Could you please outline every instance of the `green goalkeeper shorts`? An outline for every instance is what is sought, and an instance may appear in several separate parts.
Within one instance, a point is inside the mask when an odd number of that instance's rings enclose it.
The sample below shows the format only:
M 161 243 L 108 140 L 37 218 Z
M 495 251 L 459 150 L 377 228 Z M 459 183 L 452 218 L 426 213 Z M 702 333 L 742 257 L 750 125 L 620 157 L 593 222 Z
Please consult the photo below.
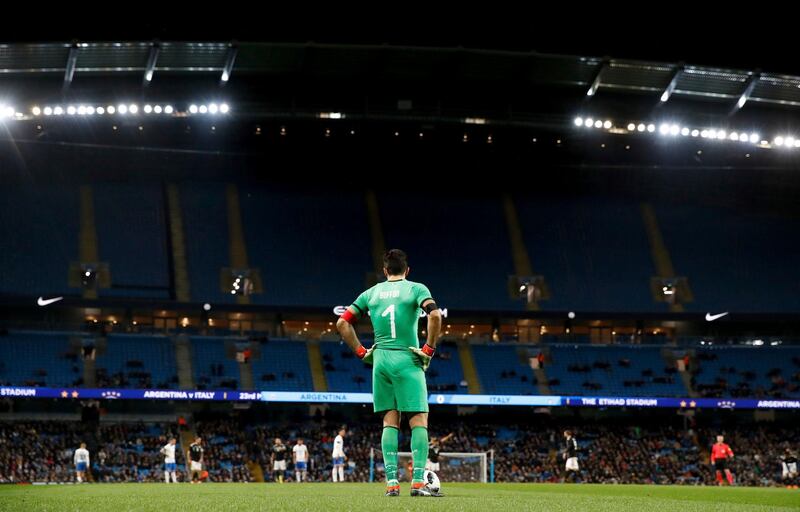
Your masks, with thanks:
M 408 350 L 396 350 L 376 348 L 374 352 L 373 371 L 373 390 L 374 412 L 381 412 L 391 410 L 398 410 L 402 412 L 428 412 L 428 396 L 425 376 L 419 356 Z

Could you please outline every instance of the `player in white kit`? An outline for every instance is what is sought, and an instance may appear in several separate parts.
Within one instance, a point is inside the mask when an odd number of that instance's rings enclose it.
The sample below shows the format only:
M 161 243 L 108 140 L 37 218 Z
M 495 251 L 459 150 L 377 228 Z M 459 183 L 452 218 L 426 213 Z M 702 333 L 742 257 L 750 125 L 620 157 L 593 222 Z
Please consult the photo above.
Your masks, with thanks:
M 295 468 L 296 480 L 297 482 L 301 482 L 307 479 L 308 461 L 309 458 L 308 449 L 302 438 L 298 438 L 296 444 L 293 448 L 293 460 Z
M 344 482 L 344 465 L 346 457 L 344 451 L 344 438 L 346 434 L 345 428 L 341 428 L 334 441 L 332 455 L 333 462 L 332 479 L 333 483 L 338 481 Z
M 76 478 L 78 483 L 83 482 L 85 474 L 89 467 L 90 459 L 89 452 L 86 448 L 86 443 L 81 443 L 79 448 L 74 451 L 74 462 L 76 470 Z
M 176 460 L 175 454 L 176 454 L 176 438 L 170 438 L 168 443 L 161 448 L 160 453 L 164 455 L 164 475 L 165 483 L 170 483 L 170 476 L 173 483 L 177 483 Z

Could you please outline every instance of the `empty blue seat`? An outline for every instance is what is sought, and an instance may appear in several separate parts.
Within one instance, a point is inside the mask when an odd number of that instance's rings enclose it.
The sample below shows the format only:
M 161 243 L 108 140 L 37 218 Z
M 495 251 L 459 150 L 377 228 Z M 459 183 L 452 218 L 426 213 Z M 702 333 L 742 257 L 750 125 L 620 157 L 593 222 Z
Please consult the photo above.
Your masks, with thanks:
M 261 356 L 251 360 L 254 383 L 257 389 L 268 390 L 299 391 L 313 391 L 313 384 L 308 356 L 308 349 L 306 343 L 281 339 L 270 339 L 269 341 L 260 345 Z
M 488 394 L 500 394 L 523 395 L 539 394 L 536 378 L 530 366 L 527 361 L 527 357 L 534 357 L 539 351 L 531 349 L 528 355 L 529 347 L 502 344 L 498 345 L 475 345 L 471 347 L 476 367 L 483 391 Z
M 679 375 L 665 371 L 669 363 L 661 356 L 661 347 L 636 345 L 587 346 L 569 345 L 554 345 L 549 348 L 552 360 L 545 365 L 546 376 L 551 380 L 550 389 L 555 394 L 573 395 L 616 396 L 685 396 L 687 391 Z M 551 382 L 555 379 L 560 381 L 556 384 Z
M 114 383 L 112 387 L 157 388 L 172 388 L 177 387 L 177 370 L 174 347 L 172 341 L 166 336 L 135 334 L 110 334 L 107 339 L 105 353 L 96 357 L 96 368 L 100 375 L 104 373 L 109 377 L 119 373 L 124 374 L 124 381 L 119 384 Z
M 168 298 L 170 282 L 168 273 L 167 232 L 163 189 L 159 185 L 101 184 L 93 187 L 99 259 L 109 264 L 112 288 L 100 289 L 100 296 Z
M 0 352 L 3 356 L 0 360 L 0 382 L 18 386 L 73 387 L 83 379 L 83 367 L 80 353 L 71 346 L 68 333 L 59 333 L 28 331 L 11 331 L 6 335 L 0 335 Z
M 193 375 L 196 386 L 208 389 L 229 388 L 239 388 L 240 372 L 238 363 L 233 359 L 228 358 L 225 349 L 225 343 L 227 339 L 241 340 L 241 338 L 210 337 L 191 336 Z M 221 371 L 216 371 L 219 366 Z

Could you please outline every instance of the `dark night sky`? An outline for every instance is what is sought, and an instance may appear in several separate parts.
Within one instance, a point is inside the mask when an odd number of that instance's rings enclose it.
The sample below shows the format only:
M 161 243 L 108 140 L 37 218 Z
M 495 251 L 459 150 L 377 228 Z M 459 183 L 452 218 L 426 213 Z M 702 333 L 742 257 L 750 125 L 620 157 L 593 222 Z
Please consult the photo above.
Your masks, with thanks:
M 149 10 L 145 4 L 117 4 L 113 11 L 86 9 L 65 11 L 43 19 L 34 14 L 19 13 L 20 19 L 36 19 L 31 23 L 6 24 L 0 38 L 4 41 L 127 40 L 248 40 L 278 42 L 358 43 L 481 48 L 628 58 L 749 69 L 800 75 L 799 23 L 794 22 L 790 7 L 767 7 L 761 15 L 753 6 L 743 10 L 730 1 L 705 14 L 673 3 L 639 2 L 628 6 L 615 2 L 585 6 L 575 2 L 564 2 L 565 7 L 519 11 L 517 6 L 503 9 L 492 4 L 483 5 L 484 10 L 468 6 L 434 13 L 401 3 L 381 12 L 368 7 L 346 11 L 329 7 L 321 10 L 310 2 L 303 5 L 304 11 L 286 8 L 280 3 L 253 2 L 240 5 L 195 3 L 182 8 L 171 7 Z

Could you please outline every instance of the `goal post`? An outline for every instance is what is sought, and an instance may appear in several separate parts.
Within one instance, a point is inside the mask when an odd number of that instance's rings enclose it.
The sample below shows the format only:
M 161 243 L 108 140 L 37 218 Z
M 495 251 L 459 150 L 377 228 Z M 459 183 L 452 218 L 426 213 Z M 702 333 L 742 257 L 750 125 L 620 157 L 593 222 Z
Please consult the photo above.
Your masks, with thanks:
M 486 452 L 439 452 L 439 468 L 436 472 L 442 482 L 494 482 L 494 449 Z M 372 448 L 370 452 L 370 483 L 383 477 L 383 462 L 380 450 Z M 412 460 L 412 452 L 398 452 L 398 480 L 403 481 L 411 481 L 411 475 L 409 470 Z

